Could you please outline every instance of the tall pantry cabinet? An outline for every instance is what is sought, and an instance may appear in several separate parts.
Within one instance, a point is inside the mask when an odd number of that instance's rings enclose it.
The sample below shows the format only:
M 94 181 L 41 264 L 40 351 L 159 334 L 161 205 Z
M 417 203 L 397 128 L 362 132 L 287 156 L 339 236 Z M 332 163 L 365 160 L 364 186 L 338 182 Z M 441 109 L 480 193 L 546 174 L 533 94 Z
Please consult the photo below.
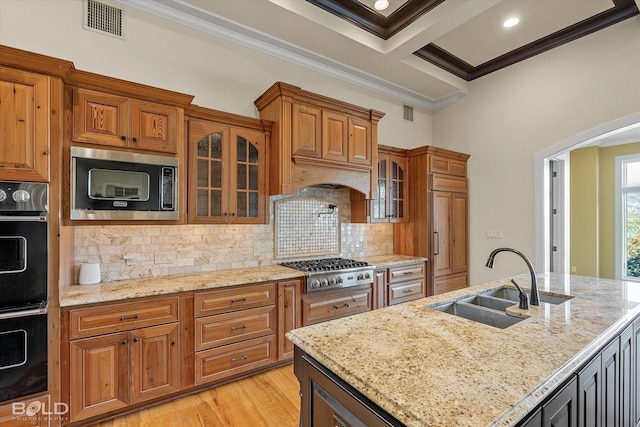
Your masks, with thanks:
M 468 202 L 467 162 L 469 155 L 431 146 L 426 146 L 407 151 L 409 170 L 409 217 L 407 222 L 394 224 L 394 252 L 404 254 L 429 258 L 429 286 L 428 295 L 439 294 L 468 286 Z

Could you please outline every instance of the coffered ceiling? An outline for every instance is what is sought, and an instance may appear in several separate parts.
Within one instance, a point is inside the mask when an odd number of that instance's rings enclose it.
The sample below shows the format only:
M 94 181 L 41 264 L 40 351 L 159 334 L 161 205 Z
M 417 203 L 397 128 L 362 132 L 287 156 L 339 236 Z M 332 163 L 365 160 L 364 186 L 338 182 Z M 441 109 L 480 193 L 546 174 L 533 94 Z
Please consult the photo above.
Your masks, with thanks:
M 241 44 L 360 85 L 419 107 L 436 109 L 454 102 L 468 91 L 469 82 L 638 15 L 638 0 L 389 0 L 389 7 L 384 11 L 376 11 L 371 0 L 117 0 L 124 3 Z M 502 23 L 512 16 L 521 20 L 515 27 L 505 28 Z

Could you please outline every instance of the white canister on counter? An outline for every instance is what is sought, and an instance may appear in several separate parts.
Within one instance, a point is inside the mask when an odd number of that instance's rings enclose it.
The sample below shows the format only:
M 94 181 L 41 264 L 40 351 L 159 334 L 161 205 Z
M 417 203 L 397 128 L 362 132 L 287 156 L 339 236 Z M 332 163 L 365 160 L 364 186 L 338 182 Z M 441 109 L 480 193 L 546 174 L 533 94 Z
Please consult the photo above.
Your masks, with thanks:
M 101 279 L 100 268 L 100 263 L 87 263 L 85 264 L 81 264 L 79 274 L 79 284 L 82 285 L 95 284 L 100 283 Z

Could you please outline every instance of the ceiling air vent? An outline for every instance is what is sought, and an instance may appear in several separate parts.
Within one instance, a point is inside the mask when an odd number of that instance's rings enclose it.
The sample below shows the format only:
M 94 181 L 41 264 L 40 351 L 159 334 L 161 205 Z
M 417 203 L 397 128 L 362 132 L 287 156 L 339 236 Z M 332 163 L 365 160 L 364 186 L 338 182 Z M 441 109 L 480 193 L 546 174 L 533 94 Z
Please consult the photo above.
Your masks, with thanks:
M 412 122 L 414 121 L 413 116 L 413 107 L 406 105 L 404 105 L 404 107 L 403 116 L 404 120 Z
M 124 39 L 123 32 L 123 10 L 94 0 L 84 0 L 84 18 L 83 27 L 86 29 L 115 37 Z

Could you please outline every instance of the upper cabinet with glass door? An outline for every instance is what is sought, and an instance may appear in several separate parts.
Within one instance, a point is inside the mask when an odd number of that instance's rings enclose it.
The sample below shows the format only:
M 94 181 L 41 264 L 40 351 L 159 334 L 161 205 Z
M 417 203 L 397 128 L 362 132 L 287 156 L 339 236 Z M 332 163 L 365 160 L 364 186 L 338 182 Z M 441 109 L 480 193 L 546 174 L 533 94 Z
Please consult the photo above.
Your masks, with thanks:
M 377 187 L 379 198 L 370 201 L 370 222 L 400 222 L 405 221 L 407 205 L 407 160 L 404 154 L 404 150 L 400 150 L 389 147 L 380 146 L 378 157 L 378 178 Z
M 269 131 L 237 127 L 222 123 L 190 118 L 188 127 L 189 135 L 188 217 L 190 223 L 266 223 L 268 219 L 266 213 L 266 148 Z

